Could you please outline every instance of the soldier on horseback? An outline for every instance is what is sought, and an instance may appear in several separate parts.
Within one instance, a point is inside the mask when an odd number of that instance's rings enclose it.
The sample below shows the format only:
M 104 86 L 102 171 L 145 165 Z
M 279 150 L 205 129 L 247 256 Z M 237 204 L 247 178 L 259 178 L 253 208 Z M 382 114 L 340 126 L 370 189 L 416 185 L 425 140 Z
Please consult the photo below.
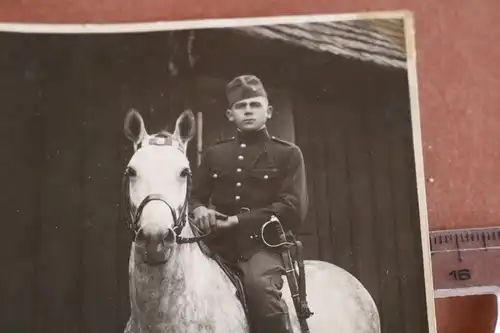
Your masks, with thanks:
M 194 173 L 190 203 L 195 223 L 206 232 L 218 231 L 216 236 L 207 241 L 209 247 L 239 272 L 245 291 L 251 330 L 256 333 L 291 333 L 292 331 L 287 307 L 281 296 L 283 281 L 282 277 L 286 272 L 281 249 L 269 247 L 263 239 L 262 226 L 276 216 L 286 233 L 294 235 L 304 219 L 308 206 L 304 161 L 301 149 L 292 143 L 270 136 L 266 127 L 266 122 L 272 115 L 272 109 L 266 92 L 259 78 L 252 75 L 242 75 L 229 82 L 226 91 L 229 105 L 225 116 L 236 126 L 236 136 L 217 143 L 205 149 L 202 158 L 202 162 Z

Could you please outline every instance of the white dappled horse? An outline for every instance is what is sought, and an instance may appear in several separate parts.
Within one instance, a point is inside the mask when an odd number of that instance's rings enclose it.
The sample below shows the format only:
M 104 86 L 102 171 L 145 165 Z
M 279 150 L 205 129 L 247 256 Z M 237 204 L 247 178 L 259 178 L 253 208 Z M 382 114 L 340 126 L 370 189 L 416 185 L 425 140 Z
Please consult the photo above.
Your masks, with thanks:
M 195 236 L 191 225 L 187 221 L 187 199 L 190 177 L 190 167 L 186 154 L 187 143 L 194 137 L 195 121 L 191 111 L 185 111 L 177 119 L 174 134 L 163 132 L 154 135 L 148 134 L 143 119 L 139 113 L 133 110 L 125 116 L 125 135 L 133 142 L 134 151 L 126 170 L 124 180 L 124 195 L 134 235 L 129 259 L 129 279 L 131 314 L 125 329 L 125 333 L 165 333 L 169 332 L 184 333 L 204 332 L 209 333 L 247 333 L 248 328 L 244 309 L 236 295 L 234 285 L 215 260 L 205 254 L 197 242 L 182 242 L 178 240 Z M 346 271 L 330 263 L 312 260 L 305 260 L 307 300 L 313 315 L 307 320 L 311 333 L 329 332 L 336 333 L 380 333 L 379 315 L 376 306 L 370 295 L 360 282 Z M 295 333 L 301 333 L 287 281 L 284 276 L 283 296 L 287 303 Z

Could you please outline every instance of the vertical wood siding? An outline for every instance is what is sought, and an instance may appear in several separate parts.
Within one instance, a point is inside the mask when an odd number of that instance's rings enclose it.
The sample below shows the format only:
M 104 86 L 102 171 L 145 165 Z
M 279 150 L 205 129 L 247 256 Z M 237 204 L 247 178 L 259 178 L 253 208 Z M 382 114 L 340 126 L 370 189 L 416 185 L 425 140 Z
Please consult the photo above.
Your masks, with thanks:
M 418 215 L 409 104 L 405 78 L 402 76 L 390 83 L 378 81 L 352 86 L 339 87 L 333 94 L 307 99 L 295 92 L 294 109 L 297 144 L 303 149 L 307 167 L 309 191 L 312 199 L 306 229 L 316 228 L 316 239 L 307 243 L 310 258 L 317 258 L 334 263 L 355 275 L 371 293 L 379 308 L 384 332 L 426 332 L 425 304 Z M 344 98 L 340 96 L 354 93 L 360 97 Z M 369 81 L 369 72 L 365 80 Z

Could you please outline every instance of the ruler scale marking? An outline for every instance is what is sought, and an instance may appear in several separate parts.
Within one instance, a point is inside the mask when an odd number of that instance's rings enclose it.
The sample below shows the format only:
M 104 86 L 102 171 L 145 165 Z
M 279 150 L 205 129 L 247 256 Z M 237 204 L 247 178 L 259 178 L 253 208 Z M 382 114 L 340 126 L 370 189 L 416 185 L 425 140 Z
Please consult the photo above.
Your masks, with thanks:
M 500 226 L 490 228 L 478 228 L 435 231 L 430 233 L 431 254 L 433 269 L 434 288 L 436 292 L 436 297 L 448 297 L 460 295 L 471 295 L 498 292 L 500 291 Z

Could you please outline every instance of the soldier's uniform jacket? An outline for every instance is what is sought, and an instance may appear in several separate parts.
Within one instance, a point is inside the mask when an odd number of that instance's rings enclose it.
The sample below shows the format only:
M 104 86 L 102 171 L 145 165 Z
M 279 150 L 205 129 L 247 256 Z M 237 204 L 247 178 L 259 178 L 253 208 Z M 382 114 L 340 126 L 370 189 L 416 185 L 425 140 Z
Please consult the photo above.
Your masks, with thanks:
M 228 216 L 237 215 L 240 223 L 232 228 L 216 231 L 221 233 L 214 241 L 214 245 L 230 260 L 247 258 L 264 246 L 259 237 L 262 225 L 274 214 L 279 218 L 285 230 L 296 232 L 304 218 L 308 204 L 304 163 L 301 150 L 296 145 L 271 136 L 264 130 L 245 133 L 239 131 L 236 137 L 222 141 L 206 149 L 202 156 L 202 162 L 194 173 L 191 195 L 191 208 L 195 209 L 201 205 L 212 208 Z

